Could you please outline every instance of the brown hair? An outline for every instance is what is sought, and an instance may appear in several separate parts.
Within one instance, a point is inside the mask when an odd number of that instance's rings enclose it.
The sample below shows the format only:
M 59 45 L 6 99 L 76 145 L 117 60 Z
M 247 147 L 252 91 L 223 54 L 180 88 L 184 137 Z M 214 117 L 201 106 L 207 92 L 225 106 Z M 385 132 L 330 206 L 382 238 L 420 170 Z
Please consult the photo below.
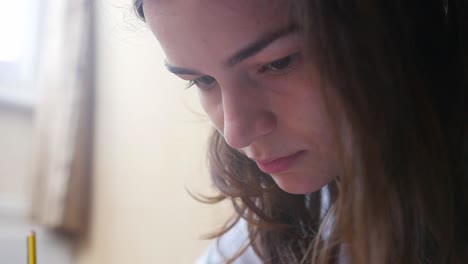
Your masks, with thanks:
M 337 134 L 342 172 L 336 180 L 329 184 L 331 204 L 329 208 L 322 208 L 320 192 L 303 195 L 288 194 L 281 190 L 268 175 L 261 172 L 254 163 L 228 146 L 219 132 L 214 132 L 210 140 L 209 156 L 212 179 L 221 194 L 209 201 L 231 200 L 238 214 L 234 220 L 215 236 L 220 236 L 229 230 L 241 217 L 248 220 L 250 243 L 266 263 L 337 263 L 341 254 L 351 263 L 468 263 L 468 178 L 467 171 L 468 155 L 466 94 L 468 90 L 468 2 L 463 0 L 408 0 L 378 1 L 326 0 L 295 0 L 297 23 L 305 29 L 312 56 L 326 83 L 323 87 L 325 97 Z M 352 142 L 351 149 L 345 145 L 345 138 L 339 133 L 344 129 L 342 120 L 346 120 L 351 127 Z M 144 18 L 141 0 L 135 0 L 134 6 L 140 17 Z M 346 113 L 337 113 L 335 106 L 338 101 L 343 104 Z M 324 235 L 324 222 L 329 223 L 329 234 Z M 325 218 L 321 218 L 320 210 L 328 210 Z

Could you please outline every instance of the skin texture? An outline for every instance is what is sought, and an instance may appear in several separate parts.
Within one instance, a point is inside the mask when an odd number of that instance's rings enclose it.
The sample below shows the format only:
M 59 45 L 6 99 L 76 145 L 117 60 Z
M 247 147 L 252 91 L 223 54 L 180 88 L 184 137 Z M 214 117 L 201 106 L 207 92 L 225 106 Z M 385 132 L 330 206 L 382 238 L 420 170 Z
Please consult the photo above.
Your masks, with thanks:
M 269 161 L 299 153 L 301 153 L 287 169 L 270 174 L 281 189 L 290 193 L 304 194 L 316 191 L 335 178 L 339 172 L 334 138 L 320 91 L 320 78 L 311 60 L 304 55 L 303 43 L 300 29 L 294 30 L 290 19 L 288 1 L 274 0 L 267 1 L 237 0 L 146 0 L 144 4 L 144 12 L 149 25 L 165 52 L 168 67 L 181 78 L 189 81 L 195 80 L 196 84 L 190 89 L 198 89 L 201 104 L 217 130 L 222 134 L 229 145 L 257 162 Z M 235 53 L 272 32 L 287 32 L 270 43 L 251 56 L 235 63 L 228 61 Z

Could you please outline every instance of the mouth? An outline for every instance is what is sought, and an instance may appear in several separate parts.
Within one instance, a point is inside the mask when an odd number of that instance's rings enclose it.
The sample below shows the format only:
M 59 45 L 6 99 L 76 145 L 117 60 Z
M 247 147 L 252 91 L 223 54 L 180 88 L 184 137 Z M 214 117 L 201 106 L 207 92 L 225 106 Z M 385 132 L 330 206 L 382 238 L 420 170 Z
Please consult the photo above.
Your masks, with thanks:
M 293 166 L 293 164 L 306 152 L 303 150 L 297 152 L 290 155 L 271 160 L 255 160 L 260 170 L 264 172 L 269 174 L 278 173 L 288 170 L 289 168 Z

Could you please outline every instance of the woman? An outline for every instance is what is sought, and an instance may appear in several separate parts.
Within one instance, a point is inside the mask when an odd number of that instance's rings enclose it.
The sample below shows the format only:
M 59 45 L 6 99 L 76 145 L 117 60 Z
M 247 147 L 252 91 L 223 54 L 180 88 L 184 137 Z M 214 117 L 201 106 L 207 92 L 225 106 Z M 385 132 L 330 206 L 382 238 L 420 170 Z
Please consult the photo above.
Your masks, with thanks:
M 214 237 L 224 237 L 243 223 L 238 224 L 240 218 L 247 220 L 248 245 L 238 249 L 229 262 L 245 257 L 245 251 L 253 250 L 263 263 L 463 263 L 468 263 L 468 199 L 466 107 L 468 56 L 468 4 L 464 1 L 435 1 L 409 0 L 401 1 L 303 0 L 211 0 L 136 0 L 134 4 L 139 16 L 146 20 L 165 52 L 169 71 L 186 80 L 199 91 L 200 102 L 216 128 L 210 140 L 209 156 L 213 181 L 221 194 L 210 201 L 231 199 L 238 216 Z

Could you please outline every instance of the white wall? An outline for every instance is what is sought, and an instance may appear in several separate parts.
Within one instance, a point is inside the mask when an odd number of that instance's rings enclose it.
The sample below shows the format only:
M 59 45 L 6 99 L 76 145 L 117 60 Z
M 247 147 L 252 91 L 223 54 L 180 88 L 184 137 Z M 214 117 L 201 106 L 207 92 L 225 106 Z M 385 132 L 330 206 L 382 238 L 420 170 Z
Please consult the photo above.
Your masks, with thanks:
M 97 3 L 98 24 L 97 69 L 97 113 L 95 133 L 95 147 L 93 205 L 90 234 L 83 240 L 77 255 L 77 263 L 84 264 L 110 263 L 114 264 L 143 263 L 192 263 L 208 244 L 198 238 L 217 227 L 226 214 L 222 208 L 200 204 L 187 194 L 185 187 L 197 192 L 207 193 L 209 185 L 205 164 L 205 151 L 206 139 L 209 133 L 209 125 L 198 106 L 195 95 L 183 89 L 183 83 L 167 73 L 163 65 L 163 54 L 148 29 L 131 14 L 129 0 L 104 0 Z
M 4 203 L 22 203 L 18 206 L 23 206 L 29 196 L 28 183 L 30 179 L 30 173 L 32 133 L 33 126 L 32 122 L 33 118 L 31 111 L 8 105 L 0 101 L 0 166 L 0 200 Z
M 31 229 L 35 229 L 38 235 L 38 262 L 52 264 L 72 264 L 70 241 L 51 232 L 36 226 L 29 221 L 29 210 L 32 189 L 31 182 L 32 174 L 31 170 L 34 126 L 33 122 L 34 112 L 33 108 L 27 109 L 22 106 L 17 106 L 13 100 L 7 102 L 3 96 L 0 100 L 0 263 L 7 264 L 26 263 L 27 255 L 26 238 Z
M 0 208 L 0 263 L 15 263 L 18 261 L 26 261 L 26 248 L 25 239 L 28 234 L 29 224 L 27 223 L 25 215 L 27 211 L 29 194 L 28 189 L 28 183 L 30 179 L 30 167 L 32 132 L 32 114 L 30 111 L 6 104 L 4 101 L 0 101 Z

